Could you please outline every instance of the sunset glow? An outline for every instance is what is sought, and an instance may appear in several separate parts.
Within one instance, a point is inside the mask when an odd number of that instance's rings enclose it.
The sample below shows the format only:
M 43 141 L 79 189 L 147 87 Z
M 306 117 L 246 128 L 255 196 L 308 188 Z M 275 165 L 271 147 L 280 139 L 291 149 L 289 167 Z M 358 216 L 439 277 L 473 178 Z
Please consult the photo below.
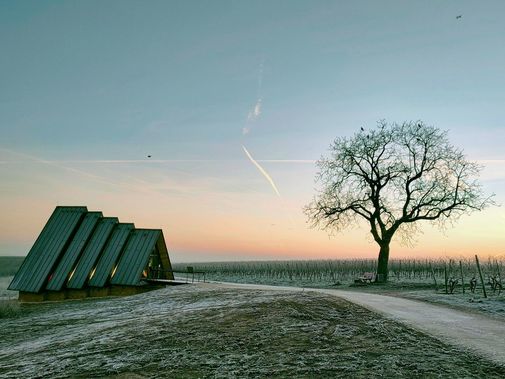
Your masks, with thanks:
M 504 46 L 503 2 L 489 2 L 484 8 L 470 2 L 439 2 L 380 4 L 376 2 L 212 2 L 189 6 L 184 2 L 154 2 L 148 7 L 139 1 L 119 8 L 112 2 L 81 1 L 54 8 L 51 2 L 11 2 L 0 5 L 1 84 L 0 103 L 0 255 L 26 255 L 56 205 L 83 205 L 141 228 L 162 228 L 173 262 L 230 260 L 376 258 L 378 249 L 365 224 L 329 237 L 326 232 L 310 228 L 302 209 L 314 196 L 315 161 L 324 154 L 335 137 L 351 135 L 363 126 L 370 128 L 381 118 L 390 121 L 419 120 L 449 131 L 449 140 L 466 152 L 468 158 L 485 166 L 480 179 L 486 193 L 496 193 L 496 203 L 505 204 Z M 442 231 L 426 222 L 414 246 L 392 245 L 391 258 L 410 257 L 504 256 L 505 252 L 505 209 L 493 207 L 459 219 Z M 466 15 L 456 23 L 454 13 Z

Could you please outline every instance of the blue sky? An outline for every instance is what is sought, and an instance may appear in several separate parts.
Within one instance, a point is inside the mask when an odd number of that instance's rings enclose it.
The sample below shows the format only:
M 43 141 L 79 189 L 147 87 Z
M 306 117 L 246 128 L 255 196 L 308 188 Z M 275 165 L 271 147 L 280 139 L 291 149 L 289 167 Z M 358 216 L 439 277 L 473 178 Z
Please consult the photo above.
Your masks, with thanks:
M 175 256 L 206 260 L 219 255 L 219 242 L 240 257 L 304 257 L 303 252 L 275 254 L 283 243 L 307 247 L 326 243 L 319 256 L 331 256 L 326 234 L 307 230 L 301 208 L 312 197 L 315 168 L 310 162 L 324 153 L 334 137 L 351 134 L 361 126 L 372 127 L 377 120 L 399 121 L 420 119 L 449 131 L 451 140 L 466 151 L 470 159 L 489 162 L 483 178 L 487 190 L 496 192 L 498 201 L 505 198 L 504 183 L 505 26 L 503 1 L 353 1 L 0 1 L 0 176 L 0 200 L 5 209 L 1 217 L 0 255 L 23 254 L 56 203 L 87 204 L 108 213 L 163 225 L 165 232 L 172 235 Z M 247 224 L 241 238 L 222 232 L 199 236 L 200 231 L 223 219 L 239 219 Z M 280 190 L 281 200 L 243 152 L 242 145 L 264 166 Z M 283 230 L 267 233 L 271 245 L 262 242 L 255 251 L 264 224 Z M 366 238 L 355 250 L 376 252 Z M 502 214 L 494 210 L 490 223 L 501 226 Z M 190 215 L 198 219 L 199 230 L 188 229 Z M 217 238 L 214 249 L 206 249 L 205 238 Z M 124 208 L 128 201 L 136 202 L 135 212 Z M 306 239 L 295 243 L 302 228 Z M 201 245 L 188 243 L 191 238 L 202 240 Z M 18 230 L 29 224 L 24 236 Z M 177 220 L 189 218 L 184 227 Z M 248 239 L 246 230 L 256 230 Z M 505 242 L 499 239 L 492 246 Z

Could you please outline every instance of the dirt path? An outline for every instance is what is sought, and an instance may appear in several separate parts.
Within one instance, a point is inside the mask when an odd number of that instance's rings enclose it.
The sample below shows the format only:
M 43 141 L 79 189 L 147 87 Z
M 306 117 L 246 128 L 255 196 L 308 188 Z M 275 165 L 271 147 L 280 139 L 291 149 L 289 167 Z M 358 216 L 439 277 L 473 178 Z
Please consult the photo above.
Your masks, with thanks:
M 390 296 L 358 292 L 326 289 L 305 289 L 297 287 L 287 287 L 247 284 L 223 283 L 207 283 L 200 285 L 234 288 L 297 291 L 312 291 L 337 296 L 401 322 L 409 326 L 449 343 L 464 349 L 468 349 L 476 353 L 502 365 L 505 365 L 505 322 L 500 321 L 481 315 L 472 314 L 465 312 L 423 302 Z

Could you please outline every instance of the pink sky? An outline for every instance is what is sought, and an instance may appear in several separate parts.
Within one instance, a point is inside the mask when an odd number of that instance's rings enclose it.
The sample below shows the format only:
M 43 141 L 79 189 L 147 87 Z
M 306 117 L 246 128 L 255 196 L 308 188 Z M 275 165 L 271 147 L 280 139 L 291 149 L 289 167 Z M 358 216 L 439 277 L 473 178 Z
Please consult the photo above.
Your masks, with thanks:
M 121 163 L 107 164 L 100 163 L 42 162 L 3 151 L 5 163 L 0 167 L 16 167 L 16 189 L 0 199 L 2 214 L 0 225 L 1 255 L 25 255 L 56 205 L 86 205 L 91 210 L 101 210 L 106 216 L 117 216 L 122 222 L 134 222 L 137 227 L 162 228 L 173 261 L 202 261 L 268 259 L 301 259 L 376 258 L 378 249 L 364 224 L 329 237 L 326 232 L 309 228 L 301 208 L 309 202 L 313 194 L 314 165 L 310 163 L 263 163 L 277 184 L 281 197 L 277 196 L 268 182 L 246 158 L 236 162 L 204 162 L 194 166 L 195 174 L 187 170 L 186 163 L 144 164 Z M 476 253 L 482 256 L 495 256 L 505 253 L 505 214 L 502 207 L 495 207 L 462 218 L 442 231 L 425 222 L 414 246 L 401 246 L 396 240 L 392 245 L 391 258 L 410 257 L 470 256 Z M 491 183 L 501 176 L 502 162 L 490 162 L 483 175 L 484 183 Z M 220 166 L 225 173 L 235 170 L 248 173 L 249 178 L 235 180 L 227 174 L 201 175 L 202 172 L 220 172 L 213 166 Z
M 378 120 L 397 122 L 419 120 L 449 132 L 449 140 L 467 153 L 469 159 L 487 165 L 481 179 L 486 193 L 496 193 L 496 201 L 505 205 L 505 29 L 503 0 L 473 1 L 240 1 L 70 1 L 2 1 L 0 9 L 0 255 L 25 255 L 56 205 L 84 205 L 140 227 L 163 228 L 173 261 L 375 257 L 378 250 L 365 227 L 347 230 L 328 239 L 327 233 L 309 228 L 302 210 L 314 194 L 314 164 L 336 137 L 351 136 L 362 127 L 373 128 Z M 499 207 L 464 218 L 443 233 L 427 224 L 414 247 L 392 245 L 391 257 L 429 257 L 479 254 L 483 256 L 505 254 L 505 211 Z

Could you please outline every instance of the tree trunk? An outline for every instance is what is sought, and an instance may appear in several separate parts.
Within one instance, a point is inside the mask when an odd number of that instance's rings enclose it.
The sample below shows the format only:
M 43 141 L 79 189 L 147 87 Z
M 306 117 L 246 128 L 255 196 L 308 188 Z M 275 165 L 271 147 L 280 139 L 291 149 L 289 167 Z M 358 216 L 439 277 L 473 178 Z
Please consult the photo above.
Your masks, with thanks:
M 388 276 L 388 271 L 389 249 L 389 241 L 388 243 L 384 243 L 380 245 L 380 249 L 379 253 L 377 271 L 377 282 L 383 283 L 387 282 Z

